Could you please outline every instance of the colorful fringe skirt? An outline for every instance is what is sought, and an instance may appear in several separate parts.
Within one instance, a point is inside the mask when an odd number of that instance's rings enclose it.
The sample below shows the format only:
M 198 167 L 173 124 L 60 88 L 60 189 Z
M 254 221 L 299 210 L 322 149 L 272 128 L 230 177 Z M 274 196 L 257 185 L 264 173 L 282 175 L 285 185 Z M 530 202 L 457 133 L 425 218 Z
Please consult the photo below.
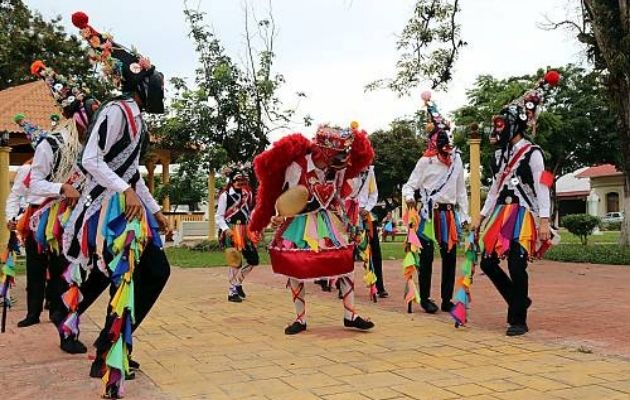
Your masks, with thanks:
M 354 244 L 349 242 L 347 228 L 336 214 L 328 210 L 321 209 L 316 211 L 288 218 L 277 231 L 269 249 L 272 267 L 274 272 L 296 279 L 305 280 L 335 277 L 351 273 L 354 269 Z
M 433 210 L 433 218 L 429 220 L 422 218 L 417 231 L 418 237 L 427 241 L 432 241 L 448 251 L 452 250 L 457 244 L 461 235 L 461 223 L 457 212 L 449 205 L 441 205 Z
M 480 249 L 482 253 L 489 256 L 494 252 L 500 257 L 506 256 L 510 249 L 510 245 L 512 241 L 517 241 L 520 245 L 523 251 L 531 257 L 536 257 L 540 251 L 537 247 L 537 230 L 535 217 L 529 209 L 517 204 L 501 204 L 496 206 L 493 213 L 492 213 L 480 238 Z
M 34 213 L 30 219 L 30 228 L 34 233 L 34 237 L 38 245 L 39 252 L 49 252 L 55 254 L 60 254 L 62 250 L 62 238 L 65 225 L 69 219 L 73 209 L 69 207 L 65 198 L 60 198 L 46 202 Z
M 230 224 L 230 230 L 232 231 L 232 235 L 230 236 L 226 234 L 226 231 L 221 232 L 219 243 L 222 248 L 234 248 L 239 251 L 243 251 L 247 246 L 255 246 L 255 242 L 254 238 L 252 238 L 247 225 L 238 223 L 236 224 Z

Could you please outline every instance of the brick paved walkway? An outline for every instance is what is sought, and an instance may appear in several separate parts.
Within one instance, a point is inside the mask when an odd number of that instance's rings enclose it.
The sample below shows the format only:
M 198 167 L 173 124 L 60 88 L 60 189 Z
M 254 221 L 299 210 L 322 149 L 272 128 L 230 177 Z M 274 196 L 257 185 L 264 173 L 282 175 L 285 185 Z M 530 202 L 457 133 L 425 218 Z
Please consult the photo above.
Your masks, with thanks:
M 621 358 L 580 352 L 573 346 L 541 343 L 535 330 L 530 338 L 508 338 L 502 335 L 502 317 L 484 309 L 483 303 L 499 300 L 483 292 L 483 278 L 478 279 L 475 322 L 470 328 L 456 330 L 444 315 L 408 314 L 401 312 L 398 297 L 373 305 L 361 300 L 360 311 L 374 320 L 378 327 L 371 333 L 360 333 L 344 330 L 341 326 L 342 310 L 340 302 L 332 296 L 318 294 L 313 284 L 308 287 L 309 331 L 295 337 L 286 337 L 281 329 L 293 318 L 289 296 L 280 279 L 272 275 L 268 268 L 261 267 L 253 272 L 246 288 L 249 296 L 245 303 L 236 304 L 225 302 L 225 269 L 175 270 L 166 292 L 137 335 L 135 357 L 142 365 L 143 373 L 128 385 L 128 399 L 289 399 L 293 400 L 390 399 L 630 399 L 630 361 Z M 23 313 L 23 296 L 20 292 L 20 306 L 10 313 L 10 331 L 0 337 L 0 375 L 4 388 L 1 396 L 8 399 L 98 399 L 99 381 L 86 378 L 90 361 L 84 356 L 65 356 L 56 347 L 55 333 L 50 323 L 19 330 L 12 327 Z M 86 319 L 82 336 L 87 344 L 94 339 L 106 303 L 102 301 L 94 306 Z M 546 323 L 555 316 L 545 317 L 551 304 L 538 300 L 547 293 L 534 293 L 534 300 L 542 304 L 533 310 L 532 322 L 538 331 L 555 331 Z M 608 285 L 600 293 L 621 300 L 614 285 L 623 284 L 612 268 Z M 593 292 L 582 290 L 575 284 L 575 299 L 584 299 L 588 305 L 598 301 Z M 396 262 L 387 266 L 392 292 L 397 290 L 393 282 L 400 272 Z M 592 285 L 602 273 L 590 275 L 592 270 L 581 276 Z M 576 316 L 586 310 L 582 305 L 572 312 Z M 620 324 L 630 325 L 627 319 L 619 318 Z

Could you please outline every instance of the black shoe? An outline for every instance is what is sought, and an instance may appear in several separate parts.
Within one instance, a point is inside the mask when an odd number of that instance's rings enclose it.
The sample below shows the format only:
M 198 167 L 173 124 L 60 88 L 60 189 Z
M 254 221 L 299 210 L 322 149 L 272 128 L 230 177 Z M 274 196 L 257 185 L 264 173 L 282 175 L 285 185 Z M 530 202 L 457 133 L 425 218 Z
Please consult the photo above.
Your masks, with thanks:
M 50 301 L 48 300 L 47 299 L 44 303 L 44 310 L 50 310 Z
M 140 368 L 140 364 L 136 361 L 130 358 L 129 356 L 128 361 L 128 362 L 130 369 L 135 370 L 139 370 Z
M 106 368 L 105 364 L 103 360 L 97 357 L 91 365 L 89 376 L 92 378 L 101 378 L 105 375 Z M 131 372 L 125 375 L 125 380 L 135 380 L 135 372 Z
M 82 354 L 88 352 L 86 347 L 80 340 L 73 338 L 70 337 L 62 339 L 61 338 L 60 347 L 64 352 L 71 354 Z
M 379 298 L 388 298 L 389 296 L 388 292 L 385 290 L 378 292 L 377 295 Z
M 338 291 L 338 297 L 339 299 L 343 299 L 344 297 L 342 292 L 340 288 Z
M 362 319 L 362 318 L 358 316 L 353 320 L 349 320 L 345 318 L 344 319 L 344 326 L 350 328 L 355 328 L 361 330 L 368 330 L 374 327 L 376 325 L 371 321 Z
M 306 323 L 300 323 L 299 321 L 295 321 L 290 325 L 285 328 L 285 334 L 288 335 L 294 335 L 299 333 L 305 331 L 307 327 Z
M 29 316 L 26 317 L 26 318 L 22 320 L 17 323 L 17 327 L 20 328 L 27 327 L 40 323 L 40 321 L 39 317 Z
M 433 314 L 437 312 L 438 308 L 434 301 L 430 299 L 425 299 L 427 300 L 421 300 L 420 305 L 425 311 L 426 313 Z
M 245 300 L 246 296 L 246 295 L 241 285 L 237 286 L 236 285 L 236 289 L 238 296 Z
M 507 336 L 518 336 L 523 335 L 529 331 L 528 326 L 525 324 L 517 324 L 513 325 L 510 325 L 507 330 L 506 333 Z
M 228 295 L 228 301 L 237 303 L 241 303 L 243 301 L 241 297 L 236 293 Z
M 66 316 L 66 313 L 58 310 L 53 312 L 49 312 L 49 319 L 55 326 L 59 326 L 62 323 Z
M 449 312 L 453 309 L 454 305 L 451 301 L 447 301 L 449 302 L 442 302 L 441 307 L 441 311 L 445 312 Z

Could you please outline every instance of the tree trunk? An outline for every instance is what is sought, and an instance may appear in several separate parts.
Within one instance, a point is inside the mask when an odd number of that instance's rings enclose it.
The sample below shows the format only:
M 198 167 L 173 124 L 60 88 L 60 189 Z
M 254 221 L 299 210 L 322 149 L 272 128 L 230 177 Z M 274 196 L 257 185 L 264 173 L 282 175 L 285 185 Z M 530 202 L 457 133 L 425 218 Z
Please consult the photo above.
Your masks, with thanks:
M 625 246 L 630 246 L 630 85 L 629 81 L 630 79 L 627 75 L 615 88 L 617 92 L 615 97 L 617 100 L 619 111 L 619 134 L 621 150 L 622 170 L 625 174 L 624 185 L 624 220 L 621 227 L 620 245 Z

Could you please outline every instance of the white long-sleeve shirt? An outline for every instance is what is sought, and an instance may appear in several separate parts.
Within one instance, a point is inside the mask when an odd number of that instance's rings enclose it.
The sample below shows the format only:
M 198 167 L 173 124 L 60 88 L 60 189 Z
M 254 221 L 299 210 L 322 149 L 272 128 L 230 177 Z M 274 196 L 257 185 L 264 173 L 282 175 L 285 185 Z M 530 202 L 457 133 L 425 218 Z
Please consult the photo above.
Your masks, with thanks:
M 24 183 L 24 180 L 31 170 L 31 165 L 29 162 L 28 164 L 24 164 L 17 169 L 12 188 L 7 200 L 5 209 L 7 221 L 10 221 L 17 218 L 20 213 L 20 209 L 24 209 L 29 204 L 41 204 L 45 198 L 34 196 L 29 196 L 29 190 Z
M 222 230 L 226 230 L 230 229 L 226 219 L 225 214 L 227 210 L 227 205 L 228 195 L 239 200 L 242 193 L 238 193 L 234 188 L 230 187 L 228 191 L 223 191 L 219 196 L 217 203 L 217 210 L 215 216 L 215 222 L 217 227 Z
M 545 170 L 543 157 L 541 151 L 533 151 L 529 160 L 529 164 L 532 174 L 534 185 L 534 189 L 536 193 L 536 198 L 531 200 L 537 202 L 538 210 L 538 216 L 542 218 L 549 218 L 550 214 L 550 192 L 548 187 L 540 182 L 541 176 Z M 499 183 L 495 177 L 481 212 L 481 217 L 486 217 L 492 213 L 502 189 L 498 187 Z M 522 147 L 531 143 L 524 139 L 522 139 L 510 148 L 510 153 L 508 159 L 518 152 Z M 529 208 L 527 202 L 522 202 L 522 206 Z
M 54 166 L 54 155 L 53 150 L 50 144 L 47 140 L 42 140 L 36 148 L 31 168 L 30 191 L 30 195 L 40 196 L 45 198 L 52 197 L 56 197 L 61 195 L 61 191 L 62 183 L 48 181 L 47 179 L 53 170 Z
M 444 179 L 445 173 L 446 175 L 451 168 L 439 160 L 437 156 L 427 157 L 423 156 L 418 161 L 407 182 L 402 189 L 402 194 L 407 201 L 414 201 L 414 191 L 422 189 L 426 189 L 430 190 L 437 189 L 435 186 Z M 470 220 L 468 213 L 469 206 L 462 161 L 460 156 L 456 154 L 453 160 L 454 176 L 450 177 L 442 189 L 437 193 L 433 199 L 437 204 L 452 204 L 459 206 L 459 213 L 461 221 L 465 222 Z
M 131 186 L 115 173 L 105 162 L 104 157 L 111 149 L 114 144 L 121 140 L 124 134 L 126 119 L 122 109 L 117 105 L 110 103 L 99 114 L 93 128 L 94 134 L 90 135 L 85 147 L 82 159 L 82 165 L 89 174 L 88 179 L 93 179 L 101 186 L 122 193 Z M 135 192 L 147 208 L 153 214 L 158 212 L 161 208 L 151 194 L 141 175 L 135 186 Z M 131 111 L 136 124 L 139 130 L 143 125 L 140 109 L 133 99 L 125 100 Z M 103 149 L 99 148 L 99 133 L 102 129 L 106 129 L 106 137 Z M 137 157 L 134 161 L 136 170 L 139 166 L 139 161 Z
M 374 170 L 374 166 L 370 166 L 367 173 L 362 173 L 358 176 L 350 180 L 352 191 L 349 198 L 354 199 L 358 202 L 359 208 L 371 212 L 378 201 L 378 190 Z

